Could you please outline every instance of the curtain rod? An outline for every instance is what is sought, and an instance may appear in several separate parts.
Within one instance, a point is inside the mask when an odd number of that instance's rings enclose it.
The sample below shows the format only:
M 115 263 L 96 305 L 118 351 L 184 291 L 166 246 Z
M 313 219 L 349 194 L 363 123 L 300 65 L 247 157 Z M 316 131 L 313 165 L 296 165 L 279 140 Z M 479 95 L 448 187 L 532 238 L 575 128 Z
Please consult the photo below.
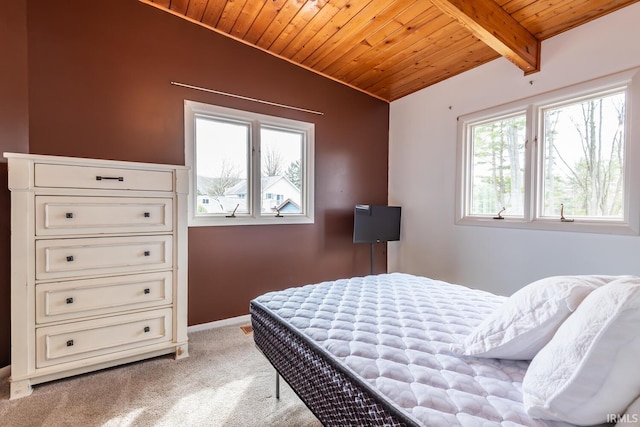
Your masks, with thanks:
M 273 102 L 263 100 L 239 95 L 215 90 L 200 87 L 171 81 L 171 85 L 212 93 L 231 97 L 246 100 L 265 104 L 289 109 L 310 113 L 320 115 L 324 115 L 323 112 L 316 111 L 302 108 Z

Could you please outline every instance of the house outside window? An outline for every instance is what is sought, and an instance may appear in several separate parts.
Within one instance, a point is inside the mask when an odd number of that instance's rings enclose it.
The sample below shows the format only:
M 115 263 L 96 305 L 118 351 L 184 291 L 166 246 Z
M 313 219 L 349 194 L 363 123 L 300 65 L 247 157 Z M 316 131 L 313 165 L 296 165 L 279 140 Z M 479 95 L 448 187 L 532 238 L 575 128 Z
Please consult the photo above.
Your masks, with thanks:
M 638 70 L 633 70 L 459 118 L 458 187 L 456 222 L 460 224 L 628 234 L 638 234 L 639 188 L 640 151 L 630 136 L 637 135 L 640 124 L 638 111 L 631 114 L 631 100 L 640 97 Z
M 313 223 L 313 193 L 314 125 L 310 123 L 205 104 L 192 101 L 185 101 L 185 152 L 187 165 L 191 166 L 189 216 L 189 226 L 258 224 Z M 286 199 L 292 202 L 285 206 L 281 203 Z

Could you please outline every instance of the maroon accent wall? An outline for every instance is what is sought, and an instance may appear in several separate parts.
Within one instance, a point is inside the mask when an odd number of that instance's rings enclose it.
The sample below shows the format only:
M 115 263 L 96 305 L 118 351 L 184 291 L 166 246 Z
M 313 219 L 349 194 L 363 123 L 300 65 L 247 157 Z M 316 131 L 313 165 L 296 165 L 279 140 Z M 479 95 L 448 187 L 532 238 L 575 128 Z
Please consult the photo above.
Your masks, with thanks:
M 385 204 L 387 200 L 389 104 L 142 3 L 130 0 L 48 2 L 28 0 L 29 151 L 33 153 L 176 164 L 184 164 L 183 100 L 187 99 L 315 123 L 315 224 L 305 225 L 222 227 L 195 227 L 189 229 L 189 325 L 194 325 L 248 313 L 249 299 L 267 291 L 334 278 L 369 274 L 369 246 L 352 244 L 353 206 L 358 203 Z M 324 112 L 322 116 L 171 86 L 170 81 L 179 82 Z M 386 261 L 380 246 L 375 271 L 386 271 Z M 8 348 L 0 348 L 0 354 L 7 354 Z
M 27 13 L 26 0 L 0 1 L 0 49 L 1 55 L 0 64 L 0 152 L 28 152 L 28 112 Z M 0 367 L 10 364 L 10 195 L 7 185 L 7 165 L 3 160 L 0 164 Z

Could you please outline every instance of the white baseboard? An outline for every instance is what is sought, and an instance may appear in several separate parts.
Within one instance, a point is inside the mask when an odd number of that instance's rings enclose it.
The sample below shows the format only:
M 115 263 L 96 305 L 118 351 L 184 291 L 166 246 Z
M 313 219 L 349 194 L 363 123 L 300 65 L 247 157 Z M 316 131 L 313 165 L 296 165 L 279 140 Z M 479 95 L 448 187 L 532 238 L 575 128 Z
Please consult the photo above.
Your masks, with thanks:
M 212 322 L 189 326 L 188 325 L 187 332 L 194 332 L 227 326 L 240 325 L 250 323 L 250 314 L 220 320 Z
M 8 365 L 7 366 L 0 368 L 0 378 L 8 378 L 10 375 L 11 371 L 11 367 L 12 366 Z

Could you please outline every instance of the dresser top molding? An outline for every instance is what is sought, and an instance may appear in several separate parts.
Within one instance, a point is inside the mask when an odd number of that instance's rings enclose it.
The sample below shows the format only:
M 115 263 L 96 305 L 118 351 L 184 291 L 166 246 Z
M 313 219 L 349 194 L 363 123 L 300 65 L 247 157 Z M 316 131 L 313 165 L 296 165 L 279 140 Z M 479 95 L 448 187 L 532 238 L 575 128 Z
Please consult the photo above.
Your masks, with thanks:
M 188 166 L 151 163 L 144 163 L 128 161 L 97 159 L 34 154 L 5 152 L 3 155 L 8 161 L 21 162 L 26 162 L 30 166 L 26 168 L 21 168 L 21 174 L 15 173 L 9 175 L 9 187 L 12 191 L 17 190 L 34 189 L 34 164 L 41 164 L 58 165 L 120 169 L 124 169 L 144 171 L 175 171 L 175 192 L 185 194 L 189 193 L 188 180 L 188 174 L 191 168 Z
M 71 157 L 48 155 L 42 155 L 23 153 L 3 152 L 3 158 L 14 158 L 30 160 L 37 162 L 55 164 L 80 164 L 84 166 L 102 166 L 127 168 L 156 170 L 161 169 L 182 169 L 189 170 L 190 166 L 150 163 L 144 163 L 128 161 L 98 159 L 75 157 Z

